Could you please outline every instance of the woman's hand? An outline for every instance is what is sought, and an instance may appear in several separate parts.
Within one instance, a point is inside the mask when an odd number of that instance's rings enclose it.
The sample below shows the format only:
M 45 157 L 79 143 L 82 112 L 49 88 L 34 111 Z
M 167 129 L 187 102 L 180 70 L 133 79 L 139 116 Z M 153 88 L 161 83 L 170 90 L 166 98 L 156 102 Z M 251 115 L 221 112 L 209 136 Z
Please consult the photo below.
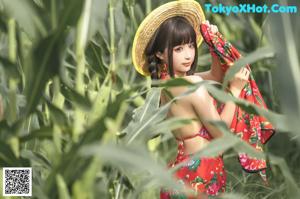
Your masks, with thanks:
M 218 32 L 218 29 L 216 25 L 210 24 L 211 23 L 207 20 L 202 23 L 208 26 L 208 30 L 212 33 L 214 33 L 214 34 Z
M 208 46 L 214 62 L 219 64 L 215 64 L 216 69 L 220 68 L 224 72 L 228 71 L 227 70 L 234 61 L 239 59 L 240 58 L 240 54 L 231 44 L 231 43 L 226 40 L 219 31 L 217 27 L 217 26 L 210 24 L 207 20 L 200 25 L 200 30 L 203 38 L 205 42 Z
M 238 98 L 240 94 L 240 93 L 245 86 L 248 82 L 249 77 L 250 73 L 249 69 L 245 67 L 244 67 L 240 69 L 240 71 L 235 74 L 234 78 L 230 81 L 229 88 L 230 91 L 233 95 L 234 96 Z
M 202 36 L 203 37 L 205 42 L 208 46 L 210 49 L 210 51 L 212 51 L 215 45 L 215 41 L 217 41 L 220 34 L 219 33 L 217 26 L 212 24 L 207 20 L 201 23 L 203 24 L 200 25 L 200 29 Z

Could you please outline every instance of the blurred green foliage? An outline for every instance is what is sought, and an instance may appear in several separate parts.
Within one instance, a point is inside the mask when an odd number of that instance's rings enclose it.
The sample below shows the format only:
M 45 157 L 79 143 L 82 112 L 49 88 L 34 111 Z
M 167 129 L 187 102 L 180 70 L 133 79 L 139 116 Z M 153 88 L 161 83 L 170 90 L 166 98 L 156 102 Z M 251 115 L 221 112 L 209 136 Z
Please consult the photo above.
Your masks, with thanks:
M 174 158 L 176 151 L 176 144 L 169 131 L 190 121 L 183 118 L 164 120 L 168 106 L 158 107 L 160 88 L 151 89 L 151 79 L 142 77 L 136 73 L 131 61 L 131 46 L 136 29 L 147 13 L 158 6 L 169 1 L 149 0 L 0 0 L 0 167 L 29 166 L 33 168 L 33 198 L 131 198 L 158 198 L 159 186 L 180 187 L 171 179 L 171 173 L 164 170 L 167 161 Z M 226 16 L 218 14 L 206 13 L 206 18 L 219 27 L 220 32 L 244 54 L 245 59 L 235 65 L 240 68 L 245 61 L 252 64 L 253 73 L 269 108 L 275 112 L 261 114 L 273 121 L 278 131 L 265 148 L 271 169 L 267 170 L 269 185 L 264 185 L 257 175 L 244 174 L 236 159 L 236 147 L 243 144 L 238 140 L 225 145 L 232 138 L 226 137 L 216 141 L 202 153 L 212 154 L 219 150 L 228 149 L 224 156 L 228 177 L 227 183 L 228 188 L 224 198 L 296 198 L 300 195 L 299 186 L 300 139 L 299 135 L 300 105 L 299 38 L 299 14 L 242 14 Z M 199 48 L 198 71 L 206 70 L 210 64 L 210 57 L 206 48 L 204 44 Z M 200 4 L 210 3 L 214 4 L 223 3 L 231 5 L 250 1 L 230 0 L 198 0 Z M 173 80 L 162 86 L 168 87 L 187 83 L 180 80 Z M 266 3 L 271 4 L 278 1 L 254 0 L 250 3 L 262 4 Z M 220 90 L 211 92 L 224 99 L 226 95 Z M 297 4 L 299 9 L 299 1 L 279 1 L 279 3 Z M 253 106 L 248 109 L 262 113 Z M 216 150 L 216 144 L 221 147 Z M 221 128 L 222 124 L 215 124 Z

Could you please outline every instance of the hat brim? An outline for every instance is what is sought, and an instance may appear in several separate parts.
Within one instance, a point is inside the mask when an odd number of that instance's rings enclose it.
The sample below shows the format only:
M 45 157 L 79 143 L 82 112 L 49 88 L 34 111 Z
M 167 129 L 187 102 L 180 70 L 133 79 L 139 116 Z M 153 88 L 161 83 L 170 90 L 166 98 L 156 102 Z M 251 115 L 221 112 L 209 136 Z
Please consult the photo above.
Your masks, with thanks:
M 150 13 L 146 17 L 142 22 L 138 28 L 134 38 L 132 50 L 132 60 L 136 70 L 142 75 L 146 76 L 150 75 L 150 74 L 147 68 L 148 63 L 146 62 L 145 49 L 155 32 L 164 21 L 175 16 L 181 16 L 185 18 L 190 22 L 194 29 L 196 33 L 197 46 L 199 47 L 203 39 L 201 35 L 200 28 L 201 23 L 205 20 L 205 16 L 201 7 L 199 3 L 193 0 L 179 0 L 177 1 L 173 1 L 165 4 L 155 9 Z

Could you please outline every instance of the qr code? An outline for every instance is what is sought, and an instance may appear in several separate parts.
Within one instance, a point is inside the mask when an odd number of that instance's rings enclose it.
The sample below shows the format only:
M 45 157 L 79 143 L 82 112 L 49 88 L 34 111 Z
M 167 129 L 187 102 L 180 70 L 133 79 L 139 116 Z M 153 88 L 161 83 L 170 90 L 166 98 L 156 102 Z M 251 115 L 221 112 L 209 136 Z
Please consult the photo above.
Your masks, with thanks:
M 6 167 L 4 168 L 3 169 L 3 196 L 31 196 L 32 194 L 32 169 L 29 167 Z

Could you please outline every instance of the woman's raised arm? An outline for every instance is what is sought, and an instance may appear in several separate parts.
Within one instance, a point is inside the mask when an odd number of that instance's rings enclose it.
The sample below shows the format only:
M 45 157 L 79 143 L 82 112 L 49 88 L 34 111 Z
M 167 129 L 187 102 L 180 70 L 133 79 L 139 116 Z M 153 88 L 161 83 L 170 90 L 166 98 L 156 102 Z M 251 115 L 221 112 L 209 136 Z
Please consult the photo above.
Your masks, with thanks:
M 226 102 L 222 112 L 219 114 L 214 104 L 213 99 L 206 90 L 203 86 L 198 88 L 195 92 L 190 95 L 190 101 L 197 115 L 203 124 L 207 129 L 210 133 L 212 137 L 219 137 L 223 134 L 215 127 L 209 123 L 209 121 L 218 120 L 224 121 L 228 127 L 230 127 L 234 114 L 236 106 L 233 102 Z M 246 68 L 242 68 L 234 77 L 230 84 L 229 89 L 234 96 L 238 97 L 241 91 L 246 84 L 249 77 L 249 72 Z M 199 76 L 188 76 L 186 77 L 190 82 L 196 83 L 202 80 Z

